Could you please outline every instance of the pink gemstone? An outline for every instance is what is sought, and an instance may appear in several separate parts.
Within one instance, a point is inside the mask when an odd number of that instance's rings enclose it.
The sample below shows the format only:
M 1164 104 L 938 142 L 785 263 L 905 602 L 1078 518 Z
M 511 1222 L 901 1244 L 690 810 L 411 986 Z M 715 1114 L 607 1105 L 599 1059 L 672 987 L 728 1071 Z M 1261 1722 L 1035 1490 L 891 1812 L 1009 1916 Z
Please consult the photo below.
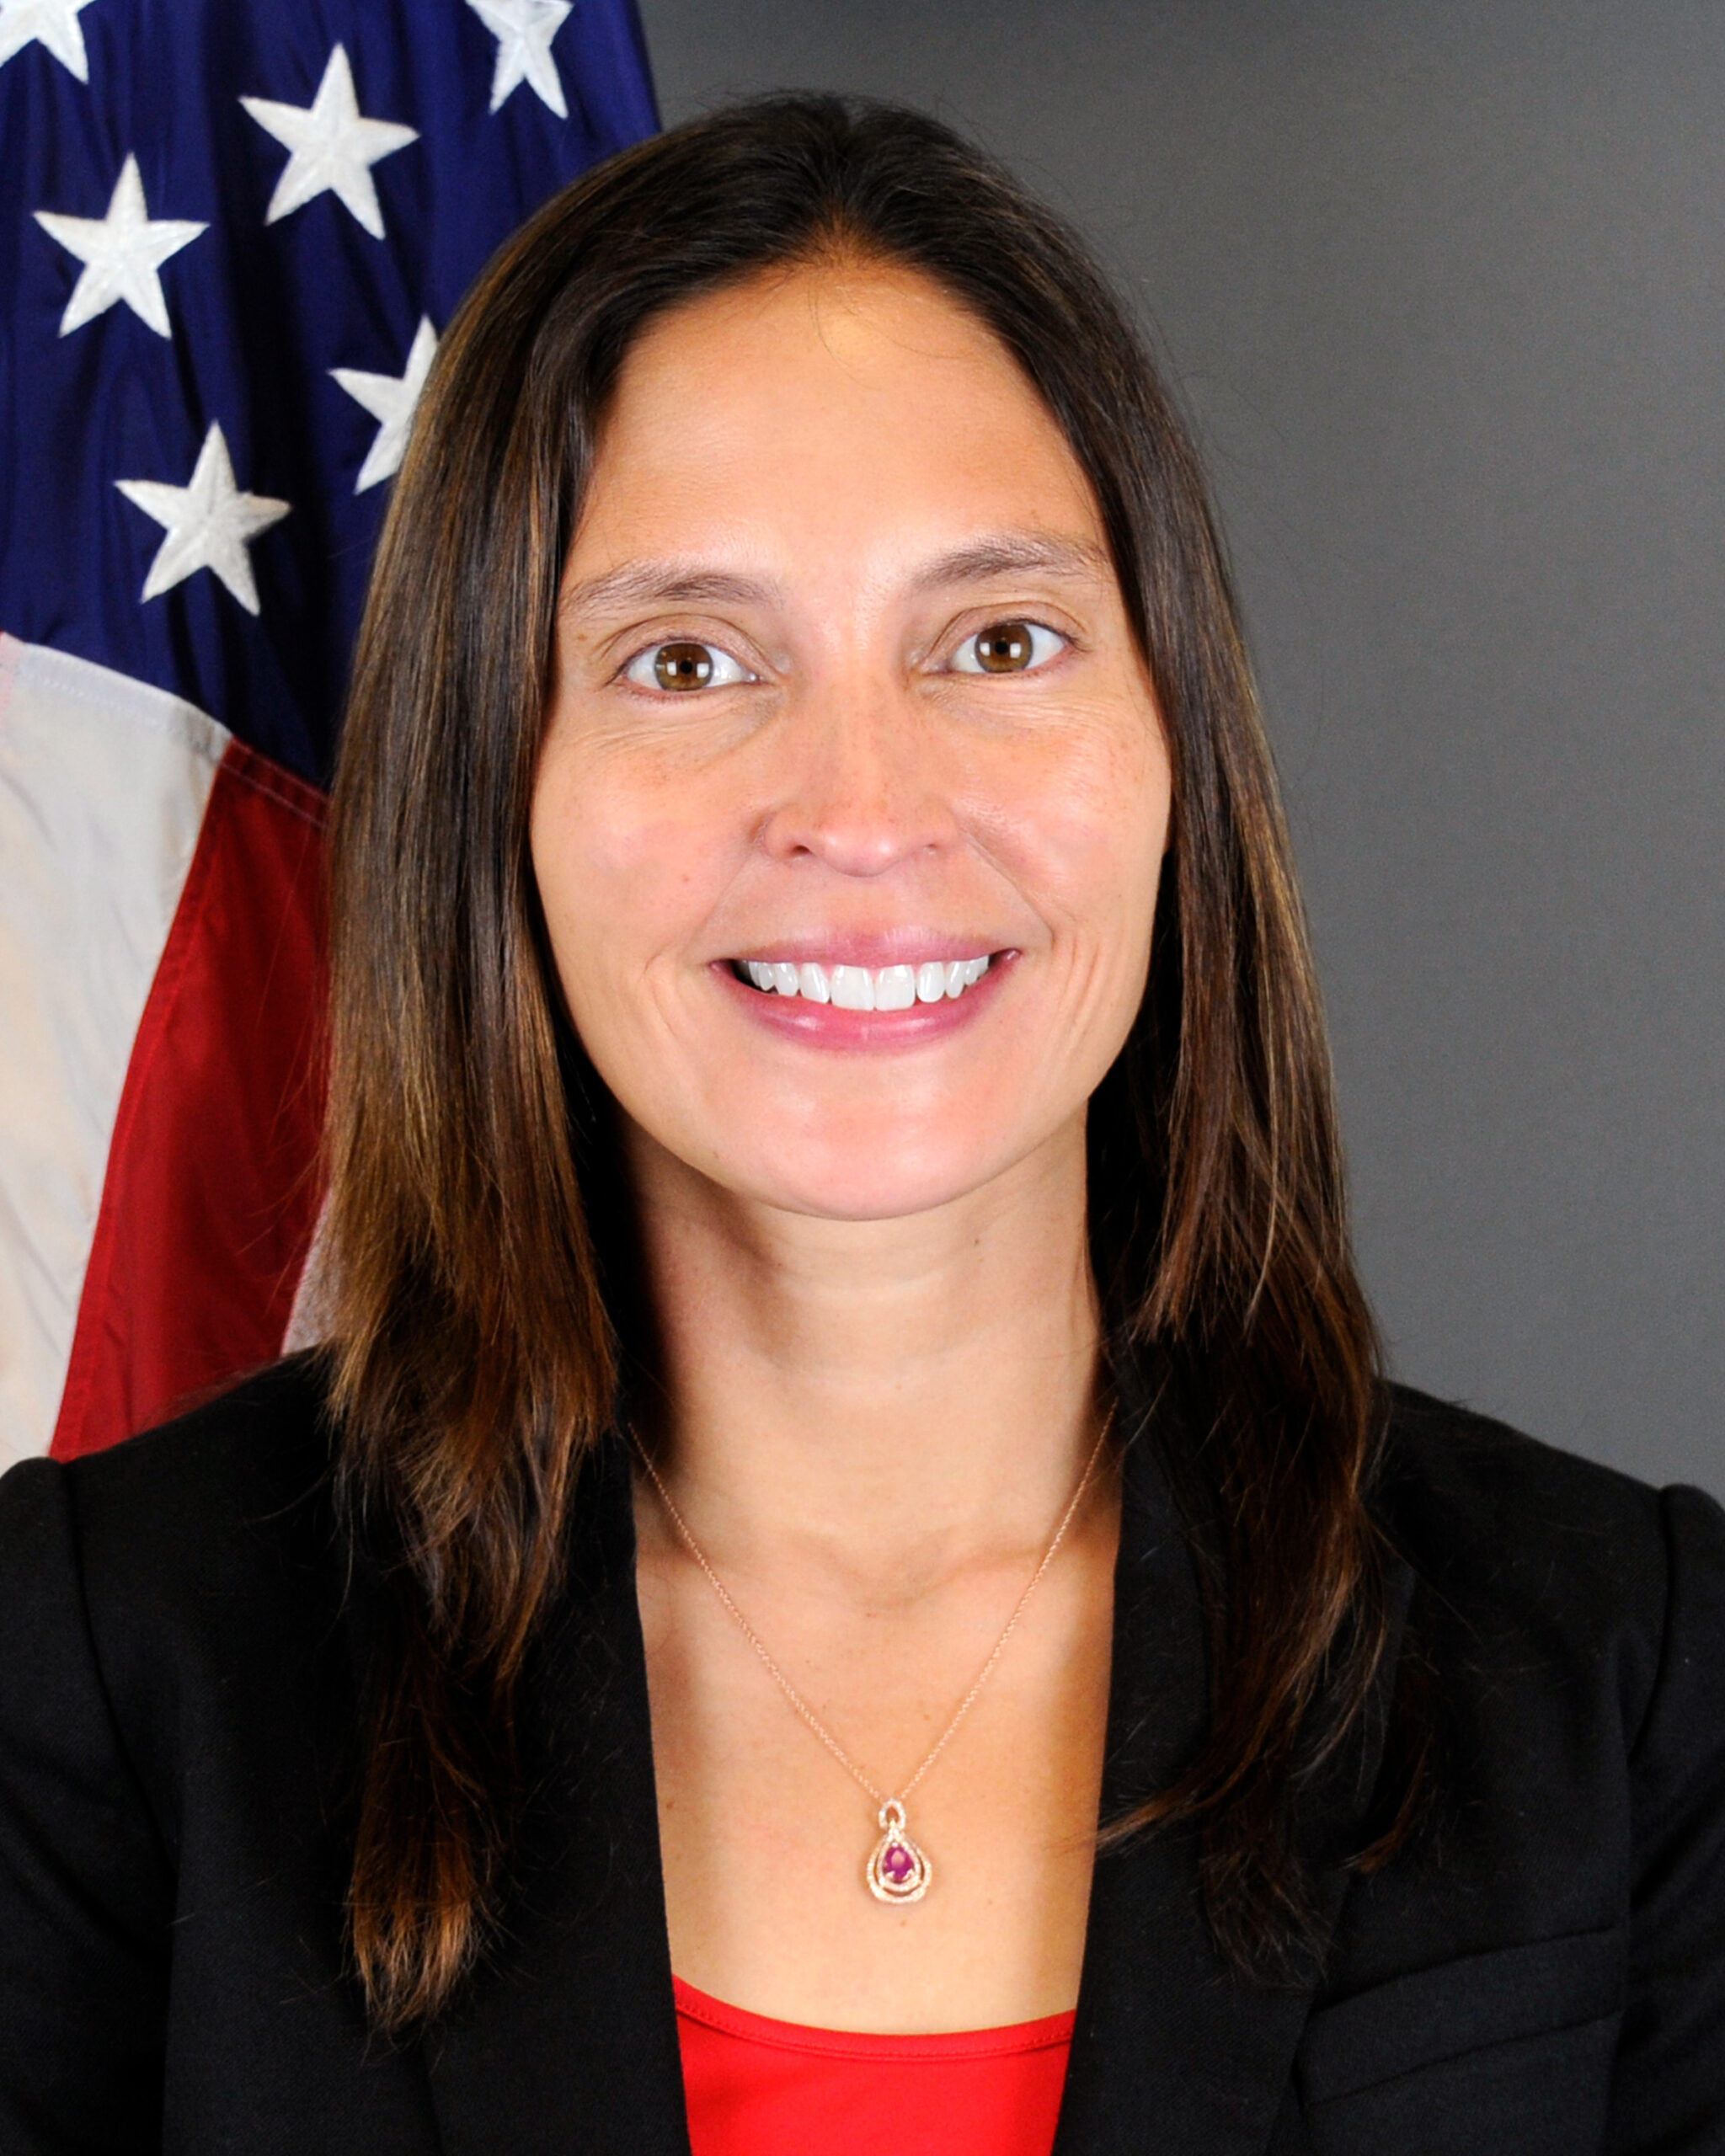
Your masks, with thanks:
M 895 1884 L 901 1884 L 911 1876 L 915 1869 L 915 1860 L 910 1850 L 901 1844 L 893 1844 L 889 1846 L 881 1860 L 880 1869 L 888 1879 Z

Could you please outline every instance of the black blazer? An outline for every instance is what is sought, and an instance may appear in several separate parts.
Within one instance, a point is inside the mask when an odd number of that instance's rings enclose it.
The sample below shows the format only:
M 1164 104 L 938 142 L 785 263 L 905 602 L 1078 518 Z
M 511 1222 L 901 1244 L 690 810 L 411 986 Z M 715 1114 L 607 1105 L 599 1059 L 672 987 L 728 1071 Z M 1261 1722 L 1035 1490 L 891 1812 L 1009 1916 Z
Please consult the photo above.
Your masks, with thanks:
M 377 2156 L 677 2156 L 687 2148 L 660 1865 L 627 1455 L 614 1441 L 587 1470 L 569 1585 L 541 1646 L 531 1689 L 535 1781 L 504 1939 L 467 2002 L 427 2039 L 396 2049 L 368 2039 L 342 1956 L 342 1792 L 377 1591 L 335 1527 L 315 1363 L 289 1361 L 166 1430 L 67 1467 L 32 1460 L 0 1486 L 0 2150 Z M 1199 1904 L 1192 1833 L 1167 1831 L 1098 1860 L 1059 2156 L 1583 2156 L 1585 2151 L 1725 2152 L 1725 1513 L 1695 1491 L 1655 1492 L 1414 1394 L 1397 1392 L 1382 1516 L 1405 1561 L 1397 1592 L 1448 1705 L 1448 1799 L 1436 1838 L 1371 1881 L 1328 1874 L 1329 1945 L 1321 1979 L 1279 1992 L 1238 1982 L 1213 1951 Z M 1140 1410 L 1128 1454 L 1104 1802 L 1115 1813 L 1156 1787 L 1193 1744 L 1204 1710 L 1204 1653 L 1194 1577 Z M 1362 1757 L 1325 1791 L 1318 1828 L 1340 1843 L 1368 1799 L 1375 1761 Z

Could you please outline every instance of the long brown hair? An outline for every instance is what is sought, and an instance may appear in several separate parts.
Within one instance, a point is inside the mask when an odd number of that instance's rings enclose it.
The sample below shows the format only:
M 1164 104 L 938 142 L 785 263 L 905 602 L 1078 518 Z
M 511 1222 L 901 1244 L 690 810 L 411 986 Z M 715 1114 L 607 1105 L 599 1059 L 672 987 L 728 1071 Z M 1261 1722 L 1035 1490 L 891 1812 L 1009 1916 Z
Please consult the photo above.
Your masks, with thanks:
M 376 2024 L 399 2031 L 440 2010 L 473 1962 L 502 1891 L 515 1801 L 515 1705 L 524 1658 L 554 1589 L 579 1461 L 611 1422 L 621 1362 L 613 1259 L 619 1209 L 596 1198 L 595 1089 L 553 988 L 528 856 L 528 809 L 547 696 L 557 595 L 608 395 L 633 339 L 663 310 L 771 267 L 835 254 L 884 259 L 926 274 L 989 327 L 1022 366 L 1087 471 L 1169 734 L 1175 776 L 1173 821 L 1147 995 L 1130 1043 L 1092 1104 L 1092 1248 L 1111 1320 L 1178 1377 L 1188 1442 L 1173 1462 L 1211 1614 L 1211 1718 L 1199 1756 L 1134 1822 L 1200 1817 L 1211 1920 L 1236 1961 L 1271 1974 L 1311 1929 L 1311 1894 L 1290 1824 L 1298 1780 L 1358 1721 L 1386 1641 L 1381 1554 L 1365 1505 L 1379 1398 L 1375 1333 L 1349 1260 L 1324 1037 L 1284 830 L 1224 559 L 1193 451 L 1125 312 L 1074 236 L 994 163 L 926 115 L 823 96 L 745 104 L 667 133 L 612 160 L 551 201 L 496 257 L 450 326 L 425 393 L 382 537 L 357 660 L 334 813 L 334 994 L 330 1161 L 334 1396 L 347 1494 L 395 1589 L 366 1729 L 350 1900 L 352 1947 Z

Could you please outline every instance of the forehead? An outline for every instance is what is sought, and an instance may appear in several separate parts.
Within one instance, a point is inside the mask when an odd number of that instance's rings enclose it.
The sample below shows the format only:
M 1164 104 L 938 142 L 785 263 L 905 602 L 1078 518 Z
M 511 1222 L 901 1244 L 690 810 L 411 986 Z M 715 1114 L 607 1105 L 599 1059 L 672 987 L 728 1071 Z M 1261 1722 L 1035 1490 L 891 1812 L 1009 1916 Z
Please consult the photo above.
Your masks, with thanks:
M 773 273 L 686 304 L 650 326 L 625 360 L 604 424 L 571 566 L 586 574 L 624 555 L 707 548 L 772 555 L 773 568 L 811 572 L 841 558 L 889 575 L 893 563 L 959 545 L 976 531 L 1035 529 L 1098 546 L 1102 529 L 1087 483 L 1065 439 L 1013 357 L 985 325 L 930 280 L 900 268 L 852 262 Z

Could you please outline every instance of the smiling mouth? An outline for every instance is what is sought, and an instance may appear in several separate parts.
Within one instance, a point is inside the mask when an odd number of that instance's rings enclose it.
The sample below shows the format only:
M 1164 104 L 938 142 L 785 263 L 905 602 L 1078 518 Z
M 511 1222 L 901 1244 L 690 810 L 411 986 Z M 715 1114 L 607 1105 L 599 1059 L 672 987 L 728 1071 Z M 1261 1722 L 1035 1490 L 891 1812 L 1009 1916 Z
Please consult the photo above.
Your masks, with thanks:
M 831 1005 L 842 1010 L 891 1011 L 959 999 L 988 973 L 997 954 L 986 953 L 968 958 L 886 966 L 877 969 L 841 964 L 828 968 L 818 963 L 750 959 L 731 961 L 732 974 L 740 980 L 762 993 Z

